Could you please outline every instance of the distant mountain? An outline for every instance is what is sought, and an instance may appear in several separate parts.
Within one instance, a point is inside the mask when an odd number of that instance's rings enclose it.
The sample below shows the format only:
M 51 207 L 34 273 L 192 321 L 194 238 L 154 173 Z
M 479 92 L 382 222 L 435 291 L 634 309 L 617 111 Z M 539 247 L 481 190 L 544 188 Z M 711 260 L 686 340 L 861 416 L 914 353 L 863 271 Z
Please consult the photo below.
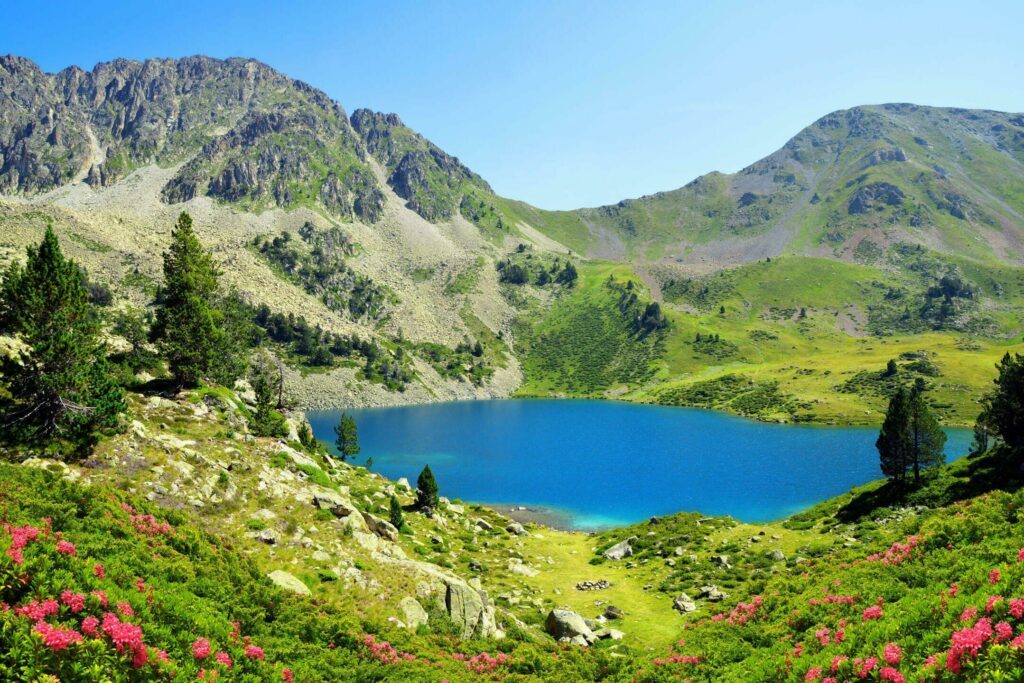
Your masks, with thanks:
M 38 193 L 78 180 L 96 187 L 109 186 L 144 164 L 181 165 L 160 193 L 164 202 L 175 203 L 205 195 L 253 210 L 307 206 L 341 219 L 375 223 L 384 212 L 386 184 L 420 216 L 436 223 L 460 214 L 481 228 L 511 231 L 523 222 L 585 254 L 623 260 L 733 265 L 783 253 L 812 254 L 869 261 L 893 242 L 908 241 L 981 260 L 1018 263 L 1024 260 L 1024 115 L 900 104 L 859 107 L 829 114 L 797 134 L 783 148 L 735 174 L 709 173 L 677 189 L 597 208 L 552 212 L 498 197 L 481 177 L 402 123 L 398 116 L 360 109 L 349 118 L 342 107 L 320 91 L 254 60 L 197 58 L 103 62 L 87 72 L 75 67 L 47 75 L 27 58 L 0 56 L 0 193 Z
M 828 114 L 796 135 L 783 148 L 735 174 L 709 173 L 676 190 L 621 201 L 614 205 L 568 212 L 532 212 L 536 225 L 583 252 L 610 257 L 732 264 L 785 253 L 812 254 L 868 261 L 894 241 L 916 242 L 937 250 L 987 260 L 1021 263 L 1024 258 L 1024 115 L 989 111 L 924 107 L 907 103 L 853 108 Z
M 384 208 L 384 195 L 369 159 L 376 159 L 386 168 L 386 182 L 419 213 L 430 220 L 449 218 L 457 210 L 466 191 L 478 188 L 489 195 L 489 186 L 462 164 L 405 127 L 397 117 L 359 110 L 350 122 L 343 108 L 322 92 L 253 60 L 192 57 L 183 59 L 121 60 L 100 64 L 88 72 L 73 66 L 51 76 L 25 58 L 0 56 L 0 191 L 7 193 L 38 193 L 81 179 L 95 187 L 111 185 L 142 165 L 183 165 L 161 191 L 164 202 L 175 203 L 204 195 L 254 208 L 314 206 L 338 218 L 377 222 Z

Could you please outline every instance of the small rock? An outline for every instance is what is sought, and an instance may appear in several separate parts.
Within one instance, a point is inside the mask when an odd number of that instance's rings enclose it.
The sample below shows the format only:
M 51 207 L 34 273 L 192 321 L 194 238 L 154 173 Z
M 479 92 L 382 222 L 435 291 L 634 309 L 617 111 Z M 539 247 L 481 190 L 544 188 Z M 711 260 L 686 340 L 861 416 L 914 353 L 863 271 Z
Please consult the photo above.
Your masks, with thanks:
M 283 570 L 276 570 L 268 574 L 268 578 L 276 585 L 286 590 L 288 590 L 300 595 L 311 595 L 311 591 L 303 582 L 293 575 Z
M 633 556 L 633 550 L 630 543 L 633 538 L 627 539 L 616 544 L 604 551 L 603 555 L 607 558 L 614 561 L 622 560 L 623 558 Z

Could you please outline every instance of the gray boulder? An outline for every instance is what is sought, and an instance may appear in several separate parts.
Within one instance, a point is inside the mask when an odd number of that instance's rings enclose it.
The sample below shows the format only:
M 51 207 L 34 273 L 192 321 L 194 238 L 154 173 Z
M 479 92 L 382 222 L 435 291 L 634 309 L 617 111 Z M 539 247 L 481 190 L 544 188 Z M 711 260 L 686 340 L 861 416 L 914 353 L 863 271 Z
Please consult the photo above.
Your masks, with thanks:
M 714 585 L 710 585 L 701 587 L 698 593 L 698 597 L 703 598 L 711 602 L 719 602 L 723 600 L 727 597 L 727 594 L 718 589 L 718 587 Z
M 429 618 L 427 613 L 417 600 L 411 597 L 405 597 L 399 603 L 399 607 L 402 613 L 402 622 L 411 630 L 416 630 L 419 626 L 428 624 Z
M 726 555 L 716 555 L 710 557 L 710 561 L 714 564 L 721 567 L 725 569 L 731 569 L 730 557 Z
M 528 536 L 529 534 L 526 530 L 524 526 L 520 523 L 512 522 L 506 526 L 506 531 L 511 534 L 518 536 Z
M 776 549 L 766 553 L 767 557 L 774 561 L 785 561 L 786 557 L 784 553 L 780 549 Z
M 382 519 L 370 514 L 365 514 L 364 519 L 369 529 L 378 536 L 392 542 L 396 542 L 399 536 L 399 532 L 397 528 L 388 521 Z
M 682 614 L 686 614 L 696 611 L 697 607 L 696 602 L 683 592 L 677 597 L 673 599 L 673 609 L 674 609 Z
M 575 644 L 588 645 L 596 641 L 596 637 L 584 618 L 579 614 L 565 609 L 553 609 L 548 615 L 545 622 L 545 631 L 551 635 L 557 640 L 567 639 Z
M 629 557 L 633 555 L 633 550 L 630 543 L 635 537 L 630 538 L 620 542 L 607 549 L 603 554 L 607 558 L 616 561 L 621 560 L 626 557 Z

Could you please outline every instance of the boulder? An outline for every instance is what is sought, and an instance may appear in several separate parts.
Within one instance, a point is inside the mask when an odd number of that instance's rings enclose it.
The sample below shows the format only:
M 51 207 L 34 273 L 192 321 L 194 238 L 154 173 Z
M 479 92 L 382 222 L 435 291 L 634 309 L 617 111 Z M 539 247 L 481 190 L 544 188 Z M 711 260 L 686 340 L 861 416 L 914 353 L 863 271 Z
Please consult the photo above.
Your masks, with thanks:
M 784 553 L 780 549 L 775 549 L 765 554 L 770 559 L 774 561 L 785 561 L 786 557 Z
M 698 597 L 703 598 L 711 602 L 719 602 L 723 600 L 727 597 L 727 594 L 718 589 L 718 587 L 714 585 L 710 585 L 701 587 L 698 594 Z
M 596 637 L 584 618 L 578 613 L 563 609 L 552 609 L 545 621 L 545 631 L 557 640 L 568 639 L 575 644 L 588 645 L 596 641 Z
M 405 597 L 399 603 L 399 607 L 402 613 L 402 620 L 409 629 L 415 631 L 419 626 L 428 624 L 429 618 L 427 613 L 417 600 L 411 597 Z
M 382 519 L 370 514 L 364 514 L 364 519 L 369 529 L 378 536 L 392 542 L 396 542 L 399 536 L 399 532 L 397 528 L 388 521 Z
M 620 619 L 624 616 L 624 612 L 619 608 L 612 605 L 608 605 L 605 609 L 603 615 L 605 619 L 609 620 L 613 620 Z
M 621 560 L 626 557 L 629 557 L 633 555 L 633 550 L 630 543 L 633 538 L 631 538 L 620 542 L 607 549 L 603 554 L 607 558 L 616 561 Z
M 273 529 L 267 528 L 258 532 L 253 536 L 256 540 L 269 545 L 276 545 L 280 540 L 277 532 Z
M 461 629 L 461 636 L 465 639 L 473 637 L 496 637 L 499 632 L 494 621 L 494 608 L 486 603 L 486 594 L 478 591 L 465 582 L 449 579 L 446 583 L 445 602 L 445 608 L 453 623 Z
M 725 569 L 730 569 L 731 565 L 729 561 L 730 557 L 726 555 L 715 555 L 710 557 L 710 561 L 714 564 L 721 567 Z
M 268 574 L 268 578 L 276 585 L 284 589 L 300 595 L 311 595 L 311 591 L 303 582 L 293 575 L 283 570 L 276 570 Z
M 317 485 L 313 487 L 313 495 L 312 504 L 320 509 L 331 511 L 336 517 L 343 518 L 359 513 L 348 498 L 340 493 L 322 486 Z
M 489 531 L 493 529 L 493 527 L 490 523 L 483 519 L 477 519 L 475 522 L 476 526 L 482 530 Z
M 413 490 L 407 478 L 401 477 L 396 481 L 396 485 L 398 488 L 402 488 L 406 490 Z
M 528 536 L 529 534 L 521 523 L 513 522 L 506 526 L 506 531 L 511 534 L 518 536 Z
M 673 599 L 673 609 L 674 609 L 682 614 L 686 614 L 696 611 L 697 607 L 696 602 L 683 592 L 677 597 Z
M 600 640 L 607 639 L 618 641 L 624 638 L 625 634 L 619 630 L 607 628 L 601 628 L 593 632 L 595 637 Z

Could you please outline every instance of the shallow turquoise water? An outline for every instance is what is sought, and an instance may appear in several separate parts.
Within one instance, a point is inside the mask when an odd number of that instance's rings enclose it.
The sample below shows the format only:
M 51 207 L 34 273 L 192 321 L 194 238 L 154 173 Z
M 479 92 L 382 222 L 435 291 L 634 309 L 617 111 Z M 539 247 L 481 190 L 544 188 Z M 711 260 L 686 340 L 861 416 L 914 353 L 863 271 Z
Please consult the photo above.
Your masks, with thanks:
M 406 477 L 414 484 L 423 466 L 430 463 L 444 496 L 472 501 L 556 508 L 567 513 L 576 528 L 597 528 L 620 525 L 679 511 L 698 511 L 711 515 L 730 515 L 743 521 L 760 522 L 781 518 L 880 476 L 876 447 L 877 428 L 806 426 L 765 424 L 711 411 L 604 401 L 536 399 L 448 403 L 419 406 L 350 410 L 357 422 L 362 450 L 357 463 L 373 456 L 373 469 L 390 478 Z M 315 436 L 332 445 L 340 410 L 309 413 Z M 971 438 L 970 430 L 948 430 L 947 452 L 951 458 L 965 453 Z

